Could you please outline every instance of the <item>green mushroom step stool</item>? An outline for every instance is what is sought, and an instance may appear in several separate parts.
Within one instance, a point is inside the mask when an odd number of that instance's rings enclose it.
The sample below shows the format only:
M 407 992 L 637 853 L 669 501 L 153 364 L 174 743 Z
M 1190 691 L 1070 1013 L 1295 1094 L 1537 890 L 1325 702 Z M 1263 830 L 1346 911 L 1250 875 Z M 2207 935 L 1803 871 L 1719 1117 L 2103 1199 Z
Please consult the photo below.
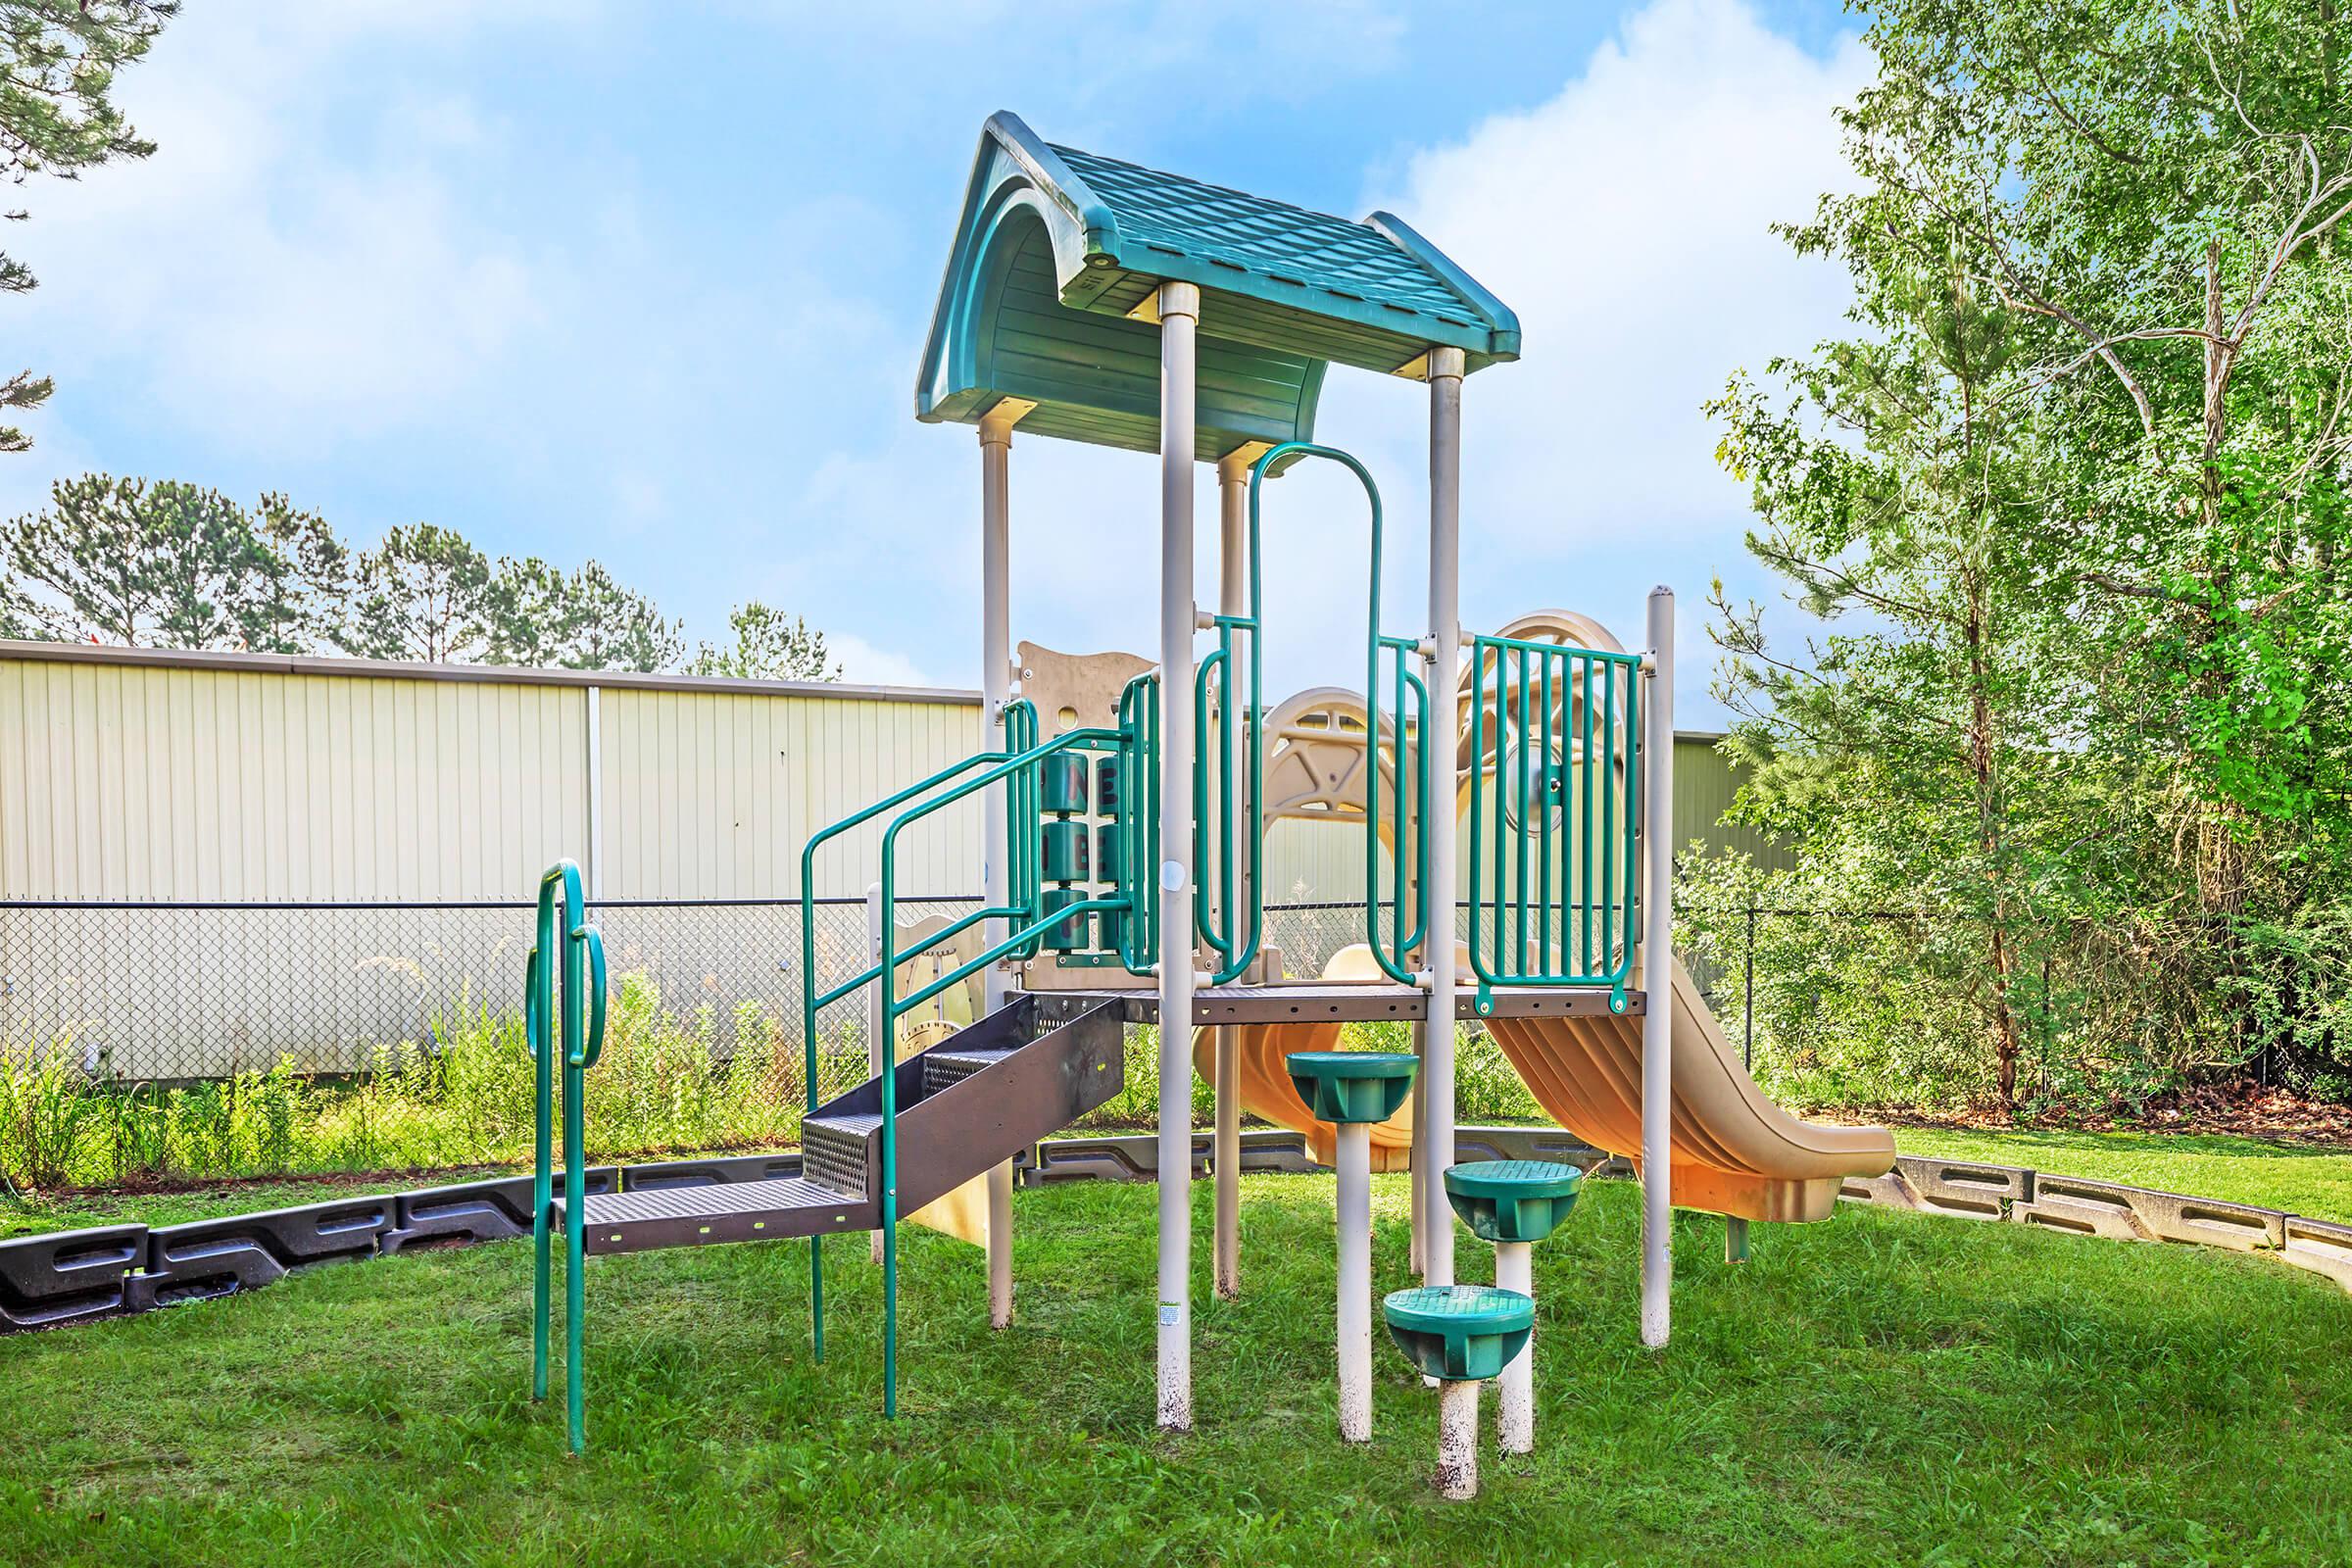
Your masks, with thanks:
M 1534 1302 L 1526 1294 L 1497 1287 L 1457 1285 L 1421 1287 L 1392 1293 L 1384 1300 L 1384 1315 L 1396 1345 L 1424 1375 L 1440 1380 L 1440 1444 L 1436 1479 L 1441 1495 L 1455 1501 L 1476 1496 L 1479 1384 L 1495 1377 L 1520 1356 L 1534 1328 Z
M 1533 1299 L 1532 1248 L 1567 1217 L 1577 1200 L 1584 1174 L 1574 1166 L 1546 1161 L 1504 1160 L 1456 1164 L 1445 1172 L 1445 1187 L 1455 1213 L 1478 1237 L 1494 1244 L 1495 1285 Z M 1504 1453 L 1526 1453 L 1534 1448 L 1533 1332 L 1498 1377 L 1498 1446 Z
M 1337 1315 L 1339 1417 L 1344 1442 L 1368 1443 L 1372 1434 L 1371 1325 L 1370 1127 L 1394 1115 L 1410 1090 L 1418 1059 L 1408 1053 L 1302 1052 L 1285 1057 L 1295 1090 L 1316 1120 L 1335 1123 L 1338 1248 Z

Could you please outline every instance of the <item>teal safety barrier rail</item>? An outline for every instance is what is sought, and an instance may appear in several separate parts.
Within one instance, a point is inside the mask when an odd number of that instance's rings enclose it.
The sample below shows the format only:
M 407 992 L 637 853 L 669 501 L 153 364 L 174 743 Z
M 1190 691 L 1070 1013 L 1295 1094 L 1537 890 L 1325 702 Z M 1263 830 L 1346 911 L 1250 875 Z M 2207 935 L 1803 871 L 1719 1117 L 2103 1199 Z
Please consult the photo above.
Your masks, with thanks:
M 1144 676 L 1122 692 L 1120 728 L 1079 728 L 1039 743 L 1035 706 L 1023 700 L 1006 705 L 1006 748 L 970 757 L 823 829 L 808 841 L 802 859 L 804 1023 L 808 1112 L 818 1109 L 817 1018 L 823 1008 L 872 983 L 880 988 L 883 1042 L 881 1155 L 881 1233 L 883 1238 L 885 1415 L 897 1414 L 897 1337 L 898 1111 L 896 1059 L 897 1022 L 904 1014 L 1003 958 L 1036 956 L 1046 932 L 1060 923 L 1111 911 L 1127 911 L 1130 947 L 1137 928 L 1156 929 L 1157 898 L 1135 904 L 1145 884 L 1126 874 L 1113 892 L 1045 908 L 1040 822 L 1044 762 L 1072 750 L 1114 753 L 1129 780 L 1156 776 L 1155 681 Z M 1002 782 L 1007 790 L 1007 900 L 972 910 L 903 954 L 897 948 L 898 844 L 904 831 L 947 807 Z M 822 846 L 849 831 L 894 810 L 880 838 L 880 954 L 875 961 L 826 990 L 816 987 L 815 856 Z M 1007 921 L 1009 934 L 903 998 L 898 994 L 899 965 L 987 920 Z M 813 1355 L 823 1359 L 823 1237 L 811 1237 L 809 1274 Z M 1140 816 L 1155 816 L 1156 788 L 1142 796 L 1130 788 L 1117 821 L 1122 833 Z M 1134 710 L 1152 714 L 1148 731 Z M 1122 949 L 1122 960 L 1134 966 L 1134 953 Z
M 1262 486 L 1274 466 L 1301 458 L 1318 458 L 1342 465 L 1359 480 L 1368 502 L 1370 538 L 1366 662 L 1367 750 L 1365 851 L 1365 907 L 1367 943 L 1383 970 L 1399 984 L 1415 984 L 1414 956 L 1427 932 L 1418 893 L 1428 878 L 1428 837 L 1422 825 L 1431 808 L 1430 718 L 1427 688 L 1407 661 L 1426 652 L 1420 639 L 1385 635 L 1380 631 L 1384 512 L 1376 483 L 1363 464 L 1342 449 L 1306 442 L 1285 442 L 1272 447 L 1252 465 L 1249 487 L 1248 547 L 1249 615 L 1217 618 L 1219 626 L 1247 627 L 1251 639 L 1250 723 L 1251 754 L 1250 839 L 1253 860 L 1262 843 L 1262 752 L 1255 640 L 1262 604 L 1259 545 Z M 1390 883 L 1395 915 L 1385 939 L 1380 928 L 1381 771 L 1379 766 L 1384 661 L 1396 695 L 1391 705 L 1396 801 Z M 1229 958 L 1216 982 L 1232 979 L 1255 954 L 1263 922 L 1262 892 L 1252 876 L 1249 896 L 1250 936 L 1240 956 L 1208 938 Z M 1224 644 L 1201 668 L 1227 667 Z M 1231 805 L 1229 792 L 1223 806 L 1229 845 Z M 1229 907 L 1233 894 L 1229 880 L 1223 890 Z
M 1127 907 L 1117 951 L 1123 966 L 1139 976 L 1153 973 L 1158 960 L 1161 908 L 1157 880 L 1161 845 L 1159 828 L 1161 782 L 1157 761 L 1160 744 L 1159 675 L 1151 673 L 1132 679 L 1122 691 L 1118 708 L 1120 743 L 1118 757 L 1123 796 L 1113 828 L 1120 840 L 1118 888 Z
M 1256 740 L 1260 704 L 1255 616 L 1218 614 L 1212 618 L 1219 644 L 1197 665 L 1194 777 L 1194 920 L 1202 943 L 1219 956 L 1210 983 L 1225 984 L 1245 971 L 1261 946 L 1263 917 L 1258 874 L 1262 843 L 1262 750 Z M 1249 639 L 1249 694 L 1237 710 L 1234 701 L 1234 656 L 1237 636 Z M 1245 804 L 1237 812 L 1237 749 L 1247 746 L 1249 785 Z M 1236 829 L 1237 814 L 1248 819 L 1249 875 L 1241 875 Z M 1210 752 L 1216 753 L 1216 794 L 1211 792 Z
M 579 867 L 566 858 L 549 868 L 539 884 L 534 944 L 526 958 L 524 1018 L 526 1045 L 536 1068 L 533 1207 L 534 1282 L 533 1322 L 533 1399 L 545 1399 L 549 1385 L 553 1196 L 551 1163 L 559 1054 L 564 1167 L 565 1318 L 565 1382 L 568 1442 L 573 1452 L 585 1451 L 585 1423 L 583 1255 L 586 1168 L 584 1146 L 584 1073 L 600 1059 L 606 1028 L 609 983 L 603 936 L 587 919 Z
M 1609 986 L 1612 1009 L 1622 1013 L 1639 939 L 1639 840 L 1642 830 L 1641 656 L 1494 636 L 1472 639 L 1469 820 L 1462 852 L 1469 864 L 1469 949 L 1479 1013 L 1491 1012 L 1493 989 L 1511 986 Z

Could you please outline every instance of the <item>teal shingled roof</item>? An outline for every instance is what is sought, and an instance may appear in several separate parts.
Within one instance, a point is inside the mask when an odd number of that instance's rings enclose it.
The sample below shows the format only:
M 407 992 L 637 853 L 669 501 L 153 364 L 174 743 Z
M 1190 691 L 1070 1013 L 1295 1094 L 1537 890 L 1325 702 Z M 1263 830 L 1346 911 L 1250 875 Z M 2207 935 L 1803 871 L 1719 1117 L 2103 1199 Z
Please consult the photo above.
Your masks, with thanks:
M 1377 212 L 1360 223 L 1040 140 L 1016 117 L 1002 113 L 987 122 L 934 317 L 917 388 L 918 418 L 976 422 L 1007 398 L 1033 405 L 1020 429 L 1113 446 L 1156 451 L 1158 332 L 1148 312 L 1160 281 L 1188 281 L 1200 286 L 1199 456 L 1210 461 L 1252 443 L 1308 439 L 1327 364 L 1414 376 L 1432 345 L 1463 349 L 1469 369 L 1518 357 L 1519 331 L 1514 314 L 1399 220 Z
M 1474 306 L 1373 222 L 1357 222 L 1059 145 L 1051 149 L 1104 202 L 1126 238 L 1150 250 L 1172 252 L 1278 279 L 1301 282 L 1341 300 L 1367 302 L 1459 329 L 1494 328 L 1495 319 L 1479 319 Z

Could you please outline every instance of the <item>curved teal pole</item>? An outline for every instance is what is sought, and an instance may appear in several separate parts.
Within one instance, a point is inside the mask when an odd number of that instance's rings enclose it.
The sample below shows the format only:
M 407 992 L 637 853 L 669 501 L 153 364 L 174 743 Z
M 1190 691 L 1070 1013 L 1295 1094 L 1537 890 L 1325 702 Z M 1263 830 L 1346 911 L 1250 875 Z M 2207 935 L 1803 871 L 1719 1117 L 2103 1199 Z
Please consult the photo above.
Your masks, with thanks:
M 1344 450 L 1311 442 L 1292 441 L 1277 444 L 1261 455 L 1251 468 L 1249 487 L 1249 578 L 1253 628 L 1261 600 L 1259 544 L 1262 486 L 1274 464 L 1293 457 L 1318 457 L 1343 465 L 1357 477 L 1368 499 L 1370 531 L 1370 562 L 1366 657 L 1367 756 L 1365 858 L 1368 941 L 1377 962 L 1396 982 L 1411 986 L 1415 978 L 1400 966 L 1403 956 L 1422 933 L 1416 931 L 1406 940 L 1402 906 L 1395 914 L 1396 960 L 1380 940 L 1377 923 L 1379 797 L 1377 760 L 1381 654 L 1384 647 L 1415 648 L 1414 640 L 1384 638 L 1380 631 L 1383 556 L 1383 508 L 1377 486 L 1365 465 Z M 1416 855 L 1416 891 L 1427 883 L 1427 836 L 1418 822 L 1404 822 L 1407 785 L 1420 777 L 1423 799 L 1416 804 L 1425 815 L 1427 808 L 1428 714 L 1421 714 L 1421 734 L 1414 739 L 1423 763 L 1416 774 L 1407 774 L 1405 720 L 1401 710 L 1396 717 L 1398 808 L 1397 857 L 1404 855 L 1409 838 Z M 1252 747 L 1252 827 L 1262 843 L 1262 821 L 1256 816 L 1262 788 L 1262 743 Z M 1253 647 L 1252 697 L 1254 704 L 1256 665 Z M 1406 693 L 1400 688 L 1399 707 Z
M 565 1172 L 565 1380 L 569 1446 L 574 1453 L 584 1451 L 584 1071 L 600 1058 L 607 1014 L 607 971 L 601 934 L 587 923 L 580 872 L 575 862 L 564 858 L 541 877 L 537 903 L 535 942 L 526 961 L 525 1039 L 535 1063 L 533 1398 L 548 1395 L 552 1259 L 553 1142 L 560 1037 L 562 1108 Z M 559 904 L 565 920 L 557 922 Z
M 542 956 L 554 933 L 552 915 L 543 902 L 539 918 L 540 937 L 526 958 L 524 1020 L 526 1048 L 535 1062 L 535 1097 L 533 1210 L 533 1400 L 543 1400 L 548 1394 L 550 1302 L 552 1270 L 550 1246 L 551 1173 L 553 1102 L 553 1052 L 545 1036 L 551 1001 L 541 995 L 548 982 Z

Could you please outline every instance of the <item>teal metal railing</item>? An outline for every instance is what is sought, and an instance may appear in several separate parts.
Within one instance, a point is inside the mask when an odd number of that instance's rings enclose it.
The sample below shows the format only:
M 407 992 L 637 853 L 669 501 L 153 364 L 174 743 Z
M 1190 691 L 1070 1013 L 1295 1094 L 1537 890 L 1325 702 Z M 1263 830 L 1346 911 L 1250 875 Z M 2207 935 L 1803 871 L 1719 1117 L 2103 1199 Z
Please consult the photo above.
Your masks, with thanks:
M 1127 906 L 1117 951 L 1123 966 L 1136 975 L 1152 974 L 1158 962 L 1161 906 L 1156 879 L 1161 846 L 1159 823 L 1162 785 L 1157 761 L 1160 746 L 1159 676 L 1152 673 L 1133 678 L 1122 691 L 1119 703 L 1119 771 L 1123 795 L 1113 828 L 1120 842 L 1117 887 Z
M 895 1041 L 900 1017 L 1002 958 L 1036 956 L 1046 932 L 1062 922 L 1113 911 L 1128 913 L 1122 962 L 1135 966 L 1136 932 L 1156 933 L 1157 901 L 1127 857 L 1115 891 L 1045 909 L 1039 832 L 1045 761 L 1071 751 L 1108 752 L 1119 756 L 1125 780 L 1154 781 L 1147 792 L 1128 784 L 1115 831 L 1143 833 L 1144 847 L 1156 849 L 1156 832 L 1137 821 L 1156 813 L 1156 680 L 1143 676 L 1122 692 L 1120 728 L 1078 728 L 1039 743 L 1034 705 L 1018 700 L 1005 708 L 1006 748 L 971 757 L 823 829 L 809 840 L 802 859 L 804 1027 L 808 1112 L 818 1109 L 817 1018 L 824 1007 L 871 984 L 880 986 L 884 1066 L 881 1072 L 881 1233 L 883 1238 L 885 1415 L 897 1412 L 897 1344 L 898 1102 Z M 903 832 L 947 807 L 1000 783 L 1007 790 L 1006 902 L 975 908 L 904 954 L 897 949 L 898 845 Z M 894 810 L 880 838 L 880 953 L 875 961 L 829 988 L 818 988 L 814 931 L 815 856 L 823 844 Z M 1005 921 L 1008 934 L 902 998 L 899 994 L 899 965 L 987 920 Z M 811 1237 L 809 1279 L 814 1356 L 823 1356 L 822 1237 Z
M 1271 448 L 1252 466 L 1249 487 L 1248 545 L 1249 615 L 1217 618 L 1219 626 L 1247 627 L 1251 639 L 1250 719 L 1251 760 L 1250 842 L 1253 858 L 1261 843 L 1262 746 L 1257 730 L 1262 713 L 1257 683 L 1256 638 L 1262 603 L 1259 543 L 1263 482 L 1275 466 L 1302 458 L 1319 458 L 1342 465 L 1359 480 L 1368 502 L 1370 537 L 1366 659 L 1367 751 L 1365 858 L 1366 940 L 1383 970 L 1399 984 L 1415 984 L 1413 954 L 1427 933 L 1418 891 L 1427 883 L 1429 857 L 1424 821 L 1431 808 L 1430 722 L 1427 688 L 1407 661 L 1426 652 L 1418 639 L 1384 635 L 1380 630 L 1384 514 L 1378 488 L 1365 466 L 1344 450 L 1307 442 L 1284 442 Z M 1390 890 L 1395 913 L 1385 938 L 1381 929 L 1381 770 L 1379 766 L 1384 662 L 1390 675 L 1396 804 Z M 1252 876 L 1249 896 L 1250 937 L 1239 962 L 1230 959 L 1216 977 L 1219 984 L 1239 973 L 1255 953 L 1263 921 L 1261 890 Z M 1201 668 L 1228 667 L 1223 642 Z M 1230 841 L 1230 794 L 1222 803 Z
M 1622 1013 L 1639 940 L 1639 844 L 1642 822 L 1641 656 L 1482 635 L 1471 646 L 1470 803 L 1463 852 L 1469 866 L 1469 950 L 1479 1013 L 1491 1012 L 1494 988 L 1514 986 L 1609 986 L 1612 1009 Z
M 584 1073 L 601 1058 L 607 1020 L 608 973 L 602 934 L 587 921 L 579 867 L 566 858 L 549 868 L 539 884 L 534 944 L 526 958 L 524 1018 L 526 1046 L 536 1067 L 533 1207 L 534 1220 L 533 1399 L 544 1399 L 548 1393 L 551 1302 L 552 1152 L 559 1053 L 565 1182 L 564 1210 L 566 1262 L 565 1382 L 568 1442 L 573 1452 L 585 1451 L 583 1252 L 586 1171 L 584 1145 Z
M 1194 920 L 1202 944 L 1218 956 L 1210 983 L 1225 984 L 1245 972 L 1261 946 L 1263 918 L 1259 872 L 1262 856 L 1262 751 L 1256 735 L 1262 711 L 1254 592 L 1250 614 L 1212 616 L 1219 644 L 1199 664 L 1196 675 L 1194 785 Z M 1238 706 L 1234 700 L 1236 646 L 1239 639 L 1247 639 L 1249 679 L 1246 698 Z M 1248 750 L 1246 797 L 1238 797 L 1237 750 Z M 1243 874 L 1236 817 L 1247 819 L 1248 871 Z M 1213 795 L 1210 761 L 1213 751 L 1216 762 Z

